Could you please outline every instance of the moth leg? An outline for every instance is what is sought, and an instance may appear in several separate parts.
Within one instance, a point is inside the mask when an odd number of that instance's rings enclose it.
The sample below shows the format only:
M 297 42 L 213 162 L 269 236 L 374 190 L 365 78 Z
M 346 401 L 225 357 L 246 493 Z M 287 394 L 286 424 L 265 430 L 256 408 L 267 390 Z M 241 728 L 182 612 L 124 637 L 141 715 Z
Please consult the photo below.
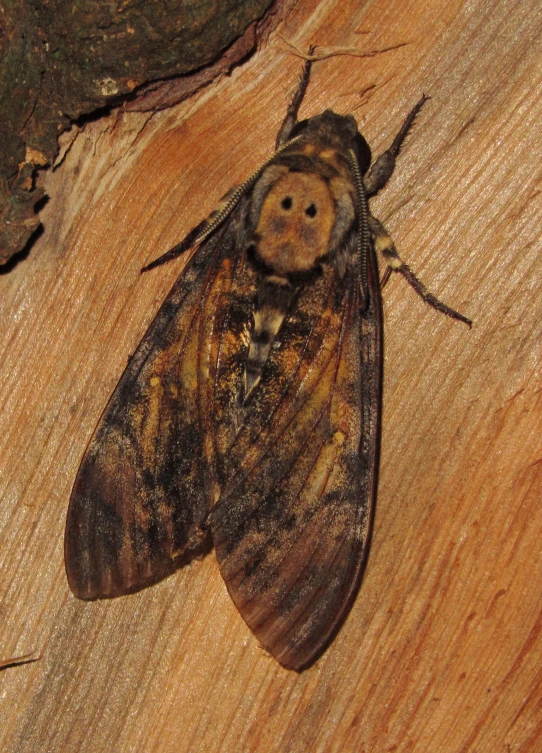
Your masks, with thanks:
M 302 74 L 297 88 L 287 109 L 287 113 L 283 121 L 276 139 L 276 150 L 289 140 L 292 131 L 297 122 L 298 111 L 307 89 L 310 77 L 310 73 L 312 64 L 312 60 L 306 60 Z M 309 56 L 314 52 L 314 47 L 309 47 Z
M 382 153 L 375 161 L 364 179 L 364 184 L 367 195 L 371 196 L 377 193 L 388 181 L 394 171 L 396 158 L 399 153 L 402 144 L 417 115 L 429 97 L 424 94 L 421 99 L 410 112 L 388 150 Z
M 379 220 L 369 215 L 369 225 L 375 249 L 383 255 L 388 266 L 382 278 L 381 287 L 385 285 L 393 271 L 401 273 L 418 294 L 431 306 L 446 315 L 465 323 L 471 328 L 473 322 L 442 302 L 432 294 L 401 259 L 388 232 Z

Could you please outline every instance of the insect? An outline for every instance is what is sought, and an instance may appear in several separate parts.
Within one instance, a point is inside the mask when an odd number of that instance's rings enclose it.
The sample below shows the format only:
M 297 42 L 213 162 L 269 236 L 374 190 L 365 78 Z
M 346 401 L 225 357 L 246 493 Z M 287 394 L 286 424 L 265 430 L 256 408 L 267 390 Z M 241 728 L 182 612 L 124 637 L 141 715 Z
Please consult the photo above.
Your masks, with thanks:
M 401 260 L 385 228 L 368 210 L 368 200 L 388 182 L 403 140 L 427 98 L 423 97 L 409 114 L 390 147 L 371 165 L 371 152 L 353 117 L 327 111 L 299 122 L 297 115 L 309 82 L 311 64 L 308 60 L 279 132 L 274 155 L 243 184 L 229 190 L 214 212 L 180 243 L 145 269 L 155 267 L 194 247 L 198 248 L 169 294 L 125 370 L 84 455 L 71 496 L 65 536 L 65 561 L 70 588 L 81 599 L 109 598 L 134 592 L 161 580 L 214 545 L 220 571 L 236 607 L 263 647 L 287 668 L 300 670 L 310 665 L 328 645 L 345 616 L 358 586 L 367 548 L 375 490 L 380 424 L 382 349 L 382 310 L 376 251 L 383 253 L 390 270 L 401 272 L 426 302 L 448 315 L 469 324 L 469 320 L 434 298 Z

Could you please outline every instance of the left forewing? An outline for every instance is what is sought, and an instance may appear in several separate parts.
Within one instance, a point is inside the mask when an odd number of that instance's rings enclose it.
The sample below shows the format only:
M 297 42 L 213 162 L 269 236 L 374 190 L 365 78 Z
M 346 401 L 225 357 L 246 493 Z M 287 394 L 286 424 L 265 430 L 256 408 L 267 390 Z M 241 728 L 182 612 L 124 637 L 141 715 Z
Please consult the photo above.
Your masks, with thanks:
M 242 377 L 243 341 L 247 348 L 251 313 L 251 289 L 242 257 L 237 250 L 235 225 L 230 222 L 202 244 L 177 282 L 136 351 L 118 385 L 83 458 L 72 493 L 66 526 L 65 559 L 70 587 L 78 597 L 88 599 L 112 597 L 136 591 L 167 576 L 207 543 L 206 518 L 219 486 L 216 464 L 215 419 L 221 419 L 222 433 L 235 430 L 235 408 Z M 227 373 L 227 378 L 217 380 L 218 369 Z

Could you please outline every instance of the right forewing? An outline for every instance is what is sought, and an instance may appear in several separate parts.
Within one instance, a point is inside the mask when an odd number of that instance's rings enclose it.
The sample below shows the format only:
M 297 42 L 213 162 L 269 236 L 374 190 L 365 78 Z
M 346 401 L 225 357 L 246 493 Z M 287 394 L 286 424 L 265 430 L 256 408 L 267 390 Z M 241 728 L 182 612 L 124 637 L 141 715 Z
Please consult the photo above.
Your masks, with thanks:
M 374 491 L 380 397 L 380 302 L 378 289 L 367 310 L 363 311 L 360 287 L 356 279 L 338 280 L 329 267 L 325 276 L 301 292 L 295 305 L 283 324 L 230 454 L 228 485 L 211 514 L 212 533 L 221 572 L 238 610 L 264 647 L 285 666 L 299 669 L 311 662 L 326 645 L 347 609 L 359 580 L 368 535 Z

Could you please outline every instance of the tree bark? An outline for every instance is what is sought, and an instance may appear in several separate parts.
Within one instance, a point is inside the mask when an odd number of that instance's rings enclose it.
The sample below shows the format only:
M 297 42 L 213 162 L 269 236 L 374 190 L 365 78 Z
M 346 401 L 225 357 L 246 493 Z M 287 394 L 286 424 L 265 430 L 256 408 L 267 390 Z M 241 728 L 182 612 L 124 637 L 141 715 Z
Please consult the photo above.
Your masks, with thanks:
M 143 98 L 156 109 L 165 99 L 154 91 L 168 78 L 168 103 L 178 102 L 222 71 L 227 71 L 256 47 L 256 27 L 266 12 L 281 4 L 266 0 L 173 0 L 167 3 L 109 3 L 102 0 L 56 0 L 46 3 L 24 0 L 4 3 L 0 45 L 0 265 L 28 250 L 41 227 L 36 211 L 46 196 L 40 181 L 42 168 L 54 162 L 58 149 L 58 136 L 76 119 L 136 98 L 141 106 L 143 93 L 152 90 L 154 96 Z

